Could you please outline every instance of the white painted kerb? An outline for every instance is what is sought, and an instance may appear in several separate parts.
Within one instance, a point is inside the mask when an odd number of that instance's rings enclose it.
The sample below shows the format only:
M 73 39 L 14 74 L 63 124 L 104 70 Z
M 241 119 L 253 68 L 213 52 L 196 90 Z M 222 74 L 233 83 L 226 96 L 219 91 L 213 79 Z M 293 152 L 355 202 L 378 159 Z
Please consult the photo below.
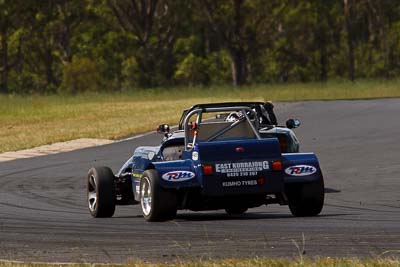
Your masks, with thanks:
M 108 144 L 115 142 L 113 140 L 101 139 L 81 138 L 79 139 L 63 142 L 54 143 L 49 145 L 45 145 L 29 149 L 22 150 L 2 153 L 0 155 L 0 162 L 8 161 L 18 159 L 28 158 L 45 155 L 54 154 L 58 153 L 71 151 L 84 148 Z

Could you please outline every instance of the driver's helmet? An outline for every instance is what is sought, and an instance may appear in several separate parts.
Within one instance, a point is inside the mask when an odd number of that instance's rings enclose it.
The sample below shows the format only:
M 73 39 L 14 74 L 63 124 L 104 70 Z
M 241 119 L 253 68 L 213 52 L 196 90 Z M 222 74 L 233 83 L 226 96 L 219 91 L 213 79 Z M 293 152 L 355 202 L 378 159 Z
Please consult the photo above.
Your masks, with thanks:
M 226 117 L 225 121 L 230 122 L 234 122 L 239 120 L 243 118 L 244 116 L 242 112 L 240 111 L 236 111 L 238 112 L 232 112 Z

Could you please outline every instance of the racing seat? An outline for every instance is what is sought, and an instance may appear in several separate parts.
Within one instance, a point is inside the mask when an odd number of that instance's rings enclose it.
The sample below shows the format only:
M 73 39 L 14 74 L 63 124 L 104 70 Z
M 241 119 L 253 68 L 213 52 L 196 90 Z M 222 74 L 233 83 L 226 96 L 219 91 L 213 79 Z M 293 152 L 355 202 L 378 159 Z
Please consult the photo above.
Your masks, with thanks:
M 222 140 L 250 138 L 255 138 L 253 131 L 247 122 L 243 121 L 235 127 L 224 133 L 219 136 L 215 141 Z M 209 122 L 205 123 L 201 123 L 198 136 L 198 140 L 202 141 L 206 141 L 216 133 L 230 126 L 233 122 Z
M 175 145 L 173 146 L 168 146 L 164 148 L 162 153 L 165 161 L 181 160 L 182 158 L 182 153 L 184 149 L 184 146 L 182 145 Z

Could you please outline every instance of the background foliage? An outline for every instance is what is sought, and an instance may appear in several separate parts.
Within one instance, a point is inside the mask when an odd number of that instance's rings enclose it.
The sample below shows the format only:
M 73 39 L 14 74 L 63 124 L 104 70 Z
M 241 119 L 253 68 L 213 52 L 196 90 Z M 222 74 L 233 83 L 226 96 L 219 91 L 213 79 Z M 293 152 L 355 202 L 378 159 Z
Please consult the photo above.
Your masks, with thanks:
M 392 78 L 400 76 L 400 2 L 389 0 L 321 0 L 314 1 L 288 0 L 90 0 L 75 1 L 60 0 L 0 0 L 0 93 L 78 93 L 86 91 L 116 91 L 161 86 L 227 84 L 241 85 L 252 83 L 324 81 L 329 79 Z

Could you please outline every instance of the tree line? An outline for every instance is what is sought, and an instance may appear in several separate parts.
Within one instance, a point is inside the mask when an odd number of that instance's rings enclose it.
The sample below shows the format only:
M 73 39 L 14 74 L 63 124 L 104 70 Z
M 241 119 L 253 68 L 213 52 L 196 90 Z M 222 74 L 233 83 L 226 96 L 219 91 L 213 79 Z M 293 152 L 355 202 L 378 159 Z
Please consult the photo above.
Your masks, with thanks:
M 313 1 L 295 0 L 82 0 L 78 1 L 60 0 L 0 0 L 0 93 L 73 93 L 103 90 L 111 91 L 160 86 L 230 84 L 237 86 L 253 83 L 325 81 L 336 78 L 354 80 L 360 78 L 392 78 L 400 75 L 400 1 L 386 0 L 317 0 Z

